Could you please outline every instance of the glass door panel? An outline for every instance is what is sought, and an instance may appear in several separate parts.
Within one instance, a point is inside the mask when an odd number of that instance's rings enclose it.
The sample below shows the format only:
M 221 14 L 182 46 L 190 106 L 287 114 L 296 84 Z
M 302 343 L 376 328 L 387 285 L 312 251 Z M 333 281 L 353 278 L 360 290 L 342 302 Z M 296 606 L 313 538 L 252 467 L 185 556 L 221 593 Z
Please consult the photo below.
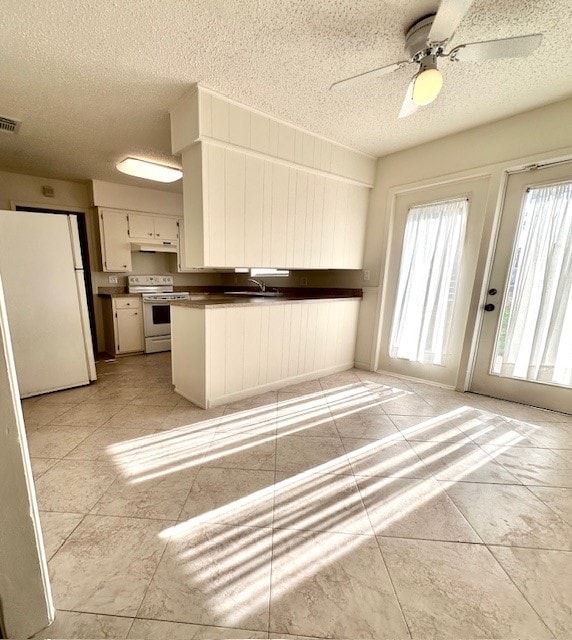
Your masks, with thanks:
M 531 172 L 515 174 L 509 177 L 487 300 L 471 388 L 476 392 L 556 410 L 572 413 L 572 167 L 568 164 Z
M 381 316 L 380 335 L 377 370 L 454 387 L 458 382 L 460 363 L 481 240 L 489 183 L 488 176 L 454 183 L 414 190 L 400 194 L 395 198 Z

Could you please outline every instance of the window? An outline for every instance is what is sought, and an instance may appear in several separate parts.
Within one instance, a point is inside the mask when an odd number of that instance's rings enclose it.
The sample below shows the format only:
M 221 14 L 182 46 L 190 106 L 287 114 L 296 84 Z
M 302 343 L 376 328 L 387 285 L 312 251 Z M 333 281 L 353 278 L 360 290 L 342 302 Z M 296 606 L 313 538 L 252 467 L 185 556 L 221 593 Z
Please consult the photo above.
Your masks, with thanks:
M 389 353 L 392 358 L 399 358 L 426 364 L 443 365 L 445 359 L 459 275 L 469 202 L 464 198 L 413 206 L 408 212 L 403 243 L 395 308 L 391 332 Z

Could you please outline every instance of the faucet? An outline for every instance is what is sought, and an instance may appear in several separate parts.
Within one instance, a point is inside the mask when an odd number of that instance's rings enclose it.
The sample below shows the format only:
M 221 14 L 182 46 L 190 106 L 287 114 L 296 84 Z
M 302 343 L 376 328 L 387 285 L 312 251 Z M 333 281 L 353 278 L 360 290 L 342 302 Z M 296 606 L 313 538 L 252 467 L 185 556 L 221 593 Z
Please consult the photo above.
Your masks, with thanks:
M 252 282 L 256 284 L 259 288 L 261 293 L 266 291 L 266 285 L 262 280 L 258 280 L 253 278 L 249 278 L 247 282 Z

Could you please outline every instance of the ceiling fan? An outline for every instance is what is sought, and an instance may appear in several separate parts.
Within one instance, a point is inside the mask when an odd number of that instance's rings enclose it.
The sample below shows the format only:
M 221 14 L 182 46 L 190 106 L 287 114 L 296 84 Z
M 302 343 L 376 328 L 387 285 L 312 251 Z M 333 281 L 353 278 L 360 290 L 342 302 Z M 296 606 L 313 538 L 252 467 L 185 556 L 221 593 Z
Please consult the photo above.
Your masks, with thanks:
M 419 106 L 427 105 L 437 98 L 444 80 L 437 66 L 437 58 L 444 57 L 454 62 L 467 62 L 498 58 L 524 57 L 529 55 L 541 44 L 543 34 L 534 34 L 518 37 L 461 44 L 446 52 L 446 47 L 474 0 L 442 0 L 437 13 L 425 17 L 415 22 L 407 32 L 405 38 L 405 50 L 409 55 L 409 59 L 371 70 L 333 83 L 329 89 L 334 90 L 344 89 L 364 81 L 386 75 L 412 64 L 420 65 L 418 70 L 410 82 L 398 118 L 408 117 L 416 112 Z

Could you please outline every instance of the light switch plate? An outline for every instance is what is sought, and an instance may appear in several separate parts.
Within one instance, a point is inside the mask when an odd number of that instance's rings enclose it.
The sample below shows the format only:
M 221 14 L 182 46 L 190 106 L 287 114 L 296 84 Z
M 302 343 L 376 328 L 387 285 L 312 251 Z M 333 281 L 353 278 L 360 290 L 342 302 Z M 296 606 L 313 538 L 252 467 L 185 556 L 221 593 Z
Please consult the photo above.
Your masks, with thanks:
M 363 280 L 365 281 L 369 281 L 370 279 L 370 271 L 368 270 L 364 270 L 363 273 Z
M 118 284 L 118 277 L 116 276 L 108 276 L 108 280 L 109 284 Z

